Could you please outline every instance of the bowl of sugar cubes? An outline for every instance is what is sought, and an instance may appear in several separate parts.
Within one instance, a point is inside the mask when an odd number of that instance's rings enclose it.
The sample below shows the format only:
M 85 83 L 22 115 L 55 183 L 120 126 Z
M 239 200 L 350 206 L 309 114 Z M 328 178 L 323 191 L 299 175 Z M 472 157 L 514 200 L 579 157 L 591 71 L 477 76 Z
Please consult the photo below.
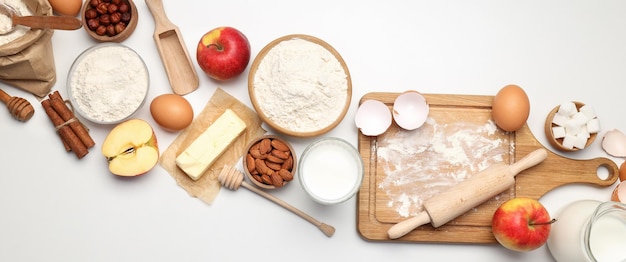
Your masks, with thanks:
M 550 144 L 558 150 L 568 152 L 578 151 L 588 147 L 592 144 L 600 130 L 600 123 L 593 107 L 577 101 L 567 101 L 555 107 L 548 115 L 545 122 L 545 133 Z

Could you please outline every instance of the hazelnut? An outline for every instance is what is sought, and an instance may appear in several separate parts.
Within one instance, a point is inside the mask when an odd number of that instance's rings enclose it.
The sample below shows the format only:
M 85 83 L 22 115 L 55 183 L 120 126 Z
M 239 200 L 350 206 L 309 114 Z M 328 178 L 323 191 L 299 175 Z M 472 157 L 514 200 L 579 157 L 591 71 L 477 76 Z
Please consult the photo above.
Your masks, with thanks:
M 102 2 L 97 5 L 96 10 L 99 14 L 104 14 L 108 13 L 108 3 L 107 3 Z
M 110 14 L 114 13 L 118 11 L 118 5 L 114 4 L 109 4 L 108 7 L 108 13 Z
M 87 21 L 87 25 L 90 30 L 94 31 L 100 26 L 99 19 L 93 18 L 88 20 Z
M 93 9 L 87 9 L 85 13 L 85 17 L 88 19 L 92 19 L 97 17 L 98 15 L 97 11 Z
M 107 27 L 103 25 L 101 25 L 95 30 L 96 34 L 101 36 L 106 34 L 107 30 Z
M 123 23 L 117 23 L 115 26 L 115 30 L 116 34 L 119 34 L 120 33 L 126 29 L 126 25 Z
M 124 13 L 128 12 L 130 11 L 130 7 L 128 3 L 122 3 L 118 5 L 118 8 L 119 12 Z
M 118 12 L 116 12 L 111 14 L 110 13 L 109 20 L 110 18 L 110 23 L 112 24 L 116 24 L 120 22 L 121 20 L 122 14 Z
M 106 27 L 106 32 L 108 36 L 112 36 L 116 35 L 115 26 L 111 24 Z
M 108 14 L 104 14 L 99 16 L 99 20 L 100 24 L 107 26 L 110 24 L 111 24 L 110 17 L 110 15 Z
M 111 3 L 117 5 L 118 5 L 123 1 L 119 0 L 111 0 Z
M 132 17 L 131 13 L 129 12 L 124 12 L 126 13 L 122 13 L 121 21 L 126 23 L 130 22 L 130 21 Z
M 91 7 L 96 8 L 101 2 L 101 0 L 90 0 L 90 2 L 89 2 Z

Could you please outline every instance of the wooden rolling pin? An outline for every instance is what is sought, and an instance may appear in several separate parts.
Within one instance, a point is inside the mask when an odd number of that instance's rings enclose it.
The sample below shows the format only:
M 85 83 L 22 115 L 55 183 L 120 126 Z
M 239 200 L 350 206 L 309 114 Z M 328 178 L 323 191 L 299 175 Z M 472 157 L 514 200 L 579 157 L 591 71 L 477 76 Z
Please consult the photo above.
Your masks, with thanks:
M 19 97 L 12 97 L 2 90 L 0 88 L 0 101 L 6 104 L 9 111 L 14 118 L 20 121 L 27 121 L 32 117 L 34 113 L 34 109 L 30 103 L 26 99 Z
M 388 231 L 388 235 L 390 239 L 400 238 L 419 226 L 430 223 L 435 227 L 441 226 L 500 193 L 503 192 L 515 184 L 515 175 L 524 170 L 540 163 L 547 158 L 547 151 L 542 148 L 532 152 L 514 164 L 509 165 L 502 163 L 497 163 L 474 175 L 445 192 L 439 194 L 425 201 L 423 205 L 425 211 L 419 212 L 416 216 L 401 222 L 391 227 Z

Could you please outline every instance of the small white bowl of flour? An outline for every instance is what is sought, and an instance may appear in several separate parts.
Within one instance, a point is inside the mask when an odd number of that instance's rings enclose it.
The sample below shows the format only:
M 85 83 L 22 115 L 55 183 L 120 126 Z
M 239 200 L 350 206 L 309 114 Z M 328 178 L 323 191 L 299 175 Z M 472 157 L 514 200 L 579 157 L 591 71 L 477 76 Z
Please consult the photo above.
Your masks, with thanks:
M 132 49 L 122 44 L 116 43 L 102 43 L 89 48 L 79 55 L 70 69 L 67 81 L 67 91 L 74 110 L 81 116 L 92 122 L 102 124 L 116 124 L 128 119 L 137 112 L 145 102 L 149 86 L 149 77 L 147 68 L 142 58 Z
M 343 59 L 335 49 L 325 42 L 317 38 L 306 35 L 288 35 L 274 40 L 262 49 L 252 63 L 248 80 L 248 89 L 251 101 L 260 118 L 271 127 L 281 133 L 297 137 L 313 137 L 328 132 L 339 124 L 345 116 L 350 104 L 352 92 L 351 79 L 348 69 Z

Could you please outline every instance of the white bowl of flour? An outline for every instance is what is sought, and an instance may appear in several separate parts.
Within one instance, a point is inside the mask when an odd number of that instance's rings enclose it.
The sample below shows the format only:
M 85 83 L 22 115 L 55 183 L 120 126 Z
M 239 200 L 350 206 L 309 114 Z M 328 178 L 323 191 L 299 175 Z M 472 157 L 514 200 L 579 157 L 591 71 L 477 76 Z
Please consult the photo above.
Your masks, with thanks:
M 118 43 L 102 43 L 89 48 L 79 55 L 70 69 L 67 81 L 67 89 L 73 108 L 81 116 L 92 122 L 102 124 L 116 124 L 128 119 L 137 112 L 145 102 L 149 86 L 149 77 L 147 68 L 141 57 L 133 49 Z
M 248 88 L 251 101 L 259 116 L 271 127 L 281 133 L 297 137 L 313 137 L 328 132 L 339 124 L 345 116 L 350 104 L 352 92 L 351 79 L 347 66 L 337 51 L 327 43 L 317 38 L 306 35 L 287 35 L 273 41 L 263 48 L 256 57 L 252 64 L 248 80 Z

